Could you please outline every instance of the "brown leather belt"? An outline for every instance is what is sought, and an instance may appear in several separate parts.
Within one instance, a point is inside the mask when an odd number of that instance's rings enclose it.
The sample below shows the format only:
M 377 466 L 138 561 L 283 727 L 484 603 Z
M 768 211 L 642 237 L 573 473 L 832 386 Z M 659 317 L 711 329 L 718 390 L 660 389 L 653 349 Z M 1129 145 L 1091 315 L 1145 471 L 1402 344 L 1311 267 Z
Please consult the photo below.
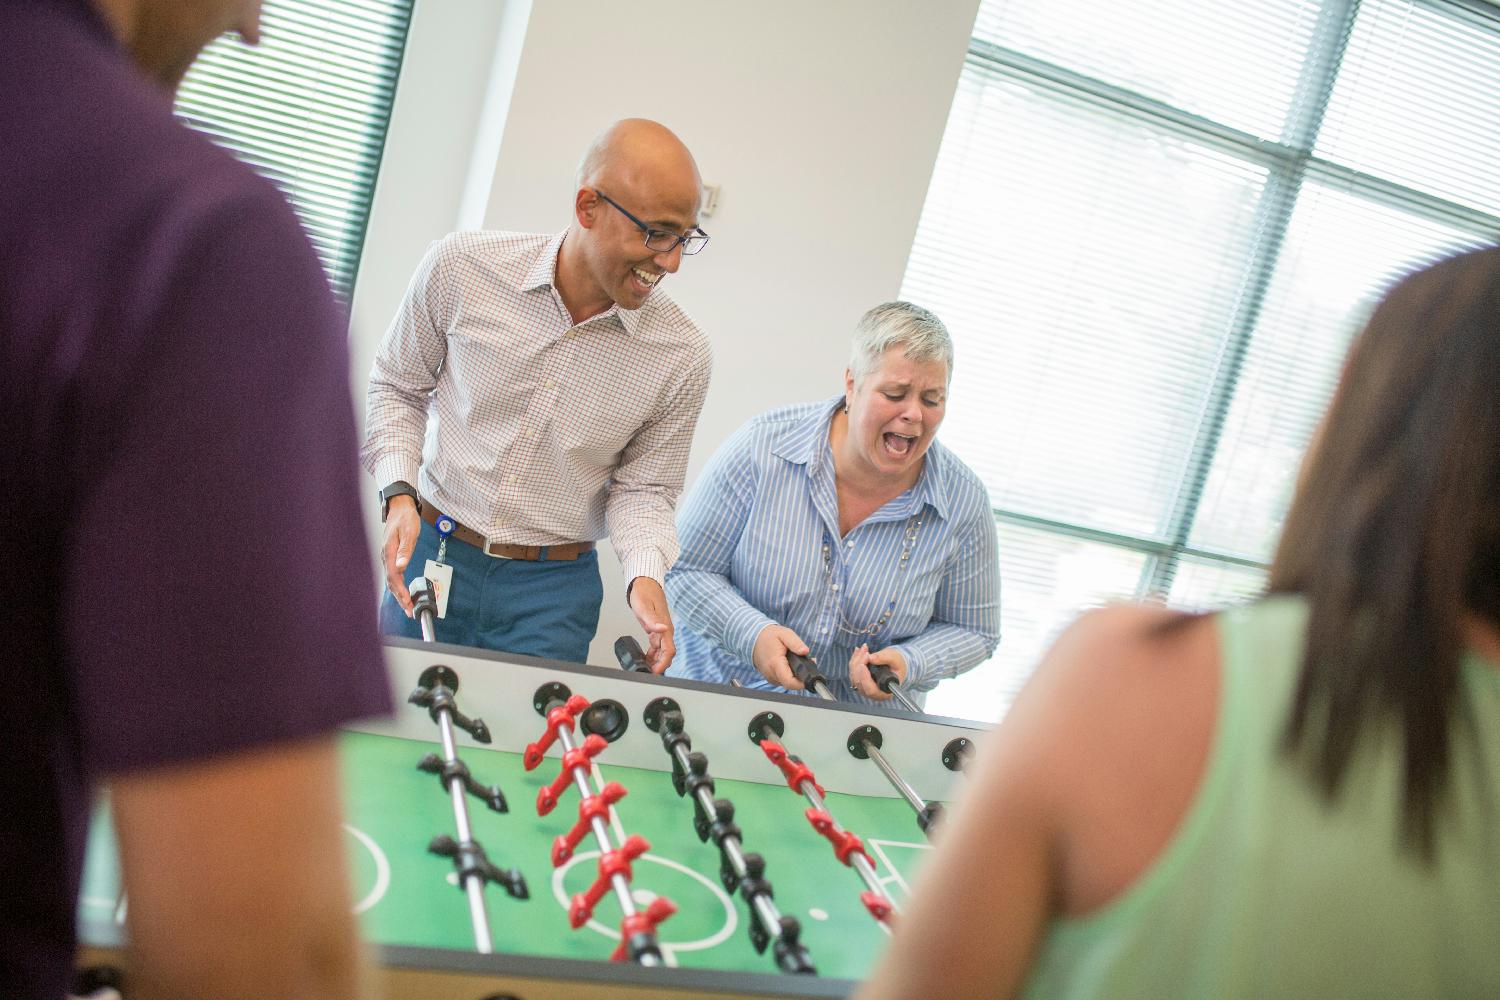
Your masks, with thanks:
M 483 535 L 459 523 L 449 516 L 454 525 L 451 537 L 480 549 L 488 555 L 526 561 L 575 560 L 582 554 L 594 550 L 594 541 L 585 541 L 546 546 L 531 546 L 487 541 Z M 421 503 L 421 516 L 426 522 L 435 526 L 439 517 L 445 516 L 424 498 Z

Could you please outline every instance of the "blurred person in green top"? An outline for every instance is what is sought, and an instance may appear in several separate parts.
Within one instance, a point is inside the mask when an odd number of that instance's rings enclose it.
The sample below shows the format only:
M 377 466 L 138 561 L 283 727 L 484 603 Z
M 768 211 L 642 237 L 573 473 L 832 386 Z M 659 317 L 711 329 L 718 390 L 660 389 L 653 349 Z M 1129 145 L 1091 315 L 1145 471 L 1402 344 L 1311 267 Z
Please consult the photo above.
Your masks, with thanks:
M 1387 294 L 1351 351 L 1331 408 L 1311 447 L 1262 601 L 1221 614 L 1188 615 L 1156 607 L 1117 607 L 1086 614 L 1059 638 L 1001 726 L 989 736 L 965 793 L 947 820 L 892 943 L 859 998 L 894 997 L 1464 997 L 1500 995 L 1500 249 L 1454 257 L 1404 279 Z

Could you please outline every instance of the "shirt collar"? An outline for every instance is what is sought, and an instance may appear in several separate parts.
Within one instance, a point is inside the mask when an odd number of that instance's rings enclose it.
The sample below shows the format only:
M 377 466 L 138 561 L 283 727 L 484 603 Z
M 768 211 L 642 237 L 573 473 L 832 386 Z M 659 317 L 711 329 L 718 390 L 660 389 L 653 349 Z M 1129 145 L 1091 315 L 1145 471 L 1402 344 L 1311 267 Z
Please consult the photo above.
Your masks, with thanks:
M 523 292 L 547 288 L 560 296 L 556 288 L 556 271 L 561 247 L 567 235 L 567 229 L 550 238 L 540 251 L 527 272 L 520 287 Z M 616 317 L 628 335 L 634 335 L 639 311 L 622 309 L 615 303 L 606 310 L 584 322 L 591 323 L 611 317 Z
M 521 285 L 521 290 L 530 291 L 545 287 L 555 287 L 555 275 L 559 252 L 567 233 L 563 231 L 550 238 L 540 251 L 525 276 Z
M 778 436 L 771 444 L 772 453 L 793 463 L 812 467 L 814 458 L 821 452 L 827 450 L 827 433 L 832 416 L 844 402 L 841 394 L 832 398 Z
M 771 443 L 771 452 L 793 464 L 803 465 L 809 477 L 826 456 L 831 466 L 828 442 L 828 428 L 835 412 L 843 405 L 844 395 L 839 393 L 817 408 L 804 419 L 789 428 Z M 909 498 L 911 515 L 920 511 L 924 505 L 932 507 L 939 517 L 948 520 L 951 503 L 948 495 L 946 469 L 947 463 L 946 449 L 937 441 L 933 441 L 926 454 L 921 472 L 915 486 L 905 494 Z

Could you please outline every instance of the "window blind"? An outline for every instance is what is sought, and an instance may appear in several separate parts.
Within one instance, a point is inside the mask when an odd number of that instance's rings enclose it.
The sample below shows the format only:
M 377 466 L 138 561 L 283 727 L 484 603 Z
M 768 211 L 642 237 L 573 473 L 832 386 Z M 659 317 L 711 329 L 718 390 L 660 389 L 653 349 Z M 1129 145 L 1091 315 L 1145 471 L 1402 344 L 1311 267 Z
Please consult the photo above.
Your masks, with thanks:
M 204 51 L 186 78 L 177 97 L 177 112 L 189 125 L 204 132 L 278 185 L 291 201 L 328 274 L 331 286 L 346 302 L 351 296 L 412 11 L 412 0 L 265 0 L 261 19 L 262 41 L 254 49 L 231 37 L 219 38 Z
M 929 712 L 992 719 L 1002 714 L 1054 635 L 1084 608 L 1114 600 L 1148 598 L 1195 610 L 1246 599 L 1260 592 L 1308 437 L 1326 405 L 1350 338 L 1376 297 L 1397 275 L 1456 250 L 1494 242 L 1500 228 L 1500 12 L 1485 4 L 1443 0 L 1261 0 L 1157 0 L 1130 5 L 1091 0 L 985 0 L 980 9 L 900 294 L 938 312 L 955 336 L 956 361 L 944 440 L 986 481 L 1000 528 L 1003 640 L 993 659 L 931 694 Z

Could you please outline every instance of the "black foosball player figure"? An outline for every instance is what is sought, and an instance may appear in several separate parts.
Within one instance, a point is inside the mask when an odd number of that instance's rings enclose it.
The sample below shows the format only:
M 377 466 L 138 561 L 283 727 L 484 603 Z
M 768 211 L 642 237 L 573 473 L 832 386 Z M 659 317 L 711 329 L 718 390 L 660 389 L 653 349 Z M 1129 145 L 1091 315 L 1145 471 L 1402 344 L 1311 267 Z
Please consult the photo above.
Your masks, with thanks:
M 662 745 L 672 759 L 671 781 L 678 795 L 690 798 L 694 804 L 694 830 L 701 842 L 713 841 L 721 855 L 720 878 L 726 891 L 733 893 L 738 889 L 750 910 L 749 936 L 757 953 L 764 953 L 769 943 L 774 941 L 773 955 L 780 970 L 793 974 L 816 975 L 816 969 L 800 940 L 801 926 L 794 918 L 780 914 L 774 902 L 772 885 L 765 877 L 765 860 L 758 854 L 743 851 L 742 832 L 734 820 L 734 806 L 728 799 L 714 798 L 714 781 L 709 775 L 706 755 L 693 751 L 680 706 L 670 697 L 660 697 L 648 704 L 643 715 L 649 729 L 660 734 Z M 629 657 L 629 648 L 616 647 L 624 666 Z
M 483 786 L 473 778 L 467 766 L 458 756 L 454 728 L 464 730 L 479 743 L 491 743 L 491 733 L 482 719 L 466 717 L 458 708 L 456 698 L 460 680 L 455 672 L 444 665 L 433 665 L 424 670 L 407 702 L 426 709 L 439 729 L 442 756 L 430 752 L 417 764 L 418 769 L 437 775 L 451 799 L 457 839 L 440 833 L 429 842 L 428 852 L 452 860 L 458 877 L 458 887 L 467 896 L 476 951 L 481 954 L 492 954 L 493 942 L 483 892 L 488 883 L 498 884 L 515 900 L 529 899 L 529 890 L 523 875 L 517 869 L 501 869 L 490 861 L 485 850 L 472 833 L 466 795 L 477 797 L 496 813 L 508 812 L 508 804 L 498 786 Z M 429 600 L 430 589 L 413 587 L 419 609 Z

